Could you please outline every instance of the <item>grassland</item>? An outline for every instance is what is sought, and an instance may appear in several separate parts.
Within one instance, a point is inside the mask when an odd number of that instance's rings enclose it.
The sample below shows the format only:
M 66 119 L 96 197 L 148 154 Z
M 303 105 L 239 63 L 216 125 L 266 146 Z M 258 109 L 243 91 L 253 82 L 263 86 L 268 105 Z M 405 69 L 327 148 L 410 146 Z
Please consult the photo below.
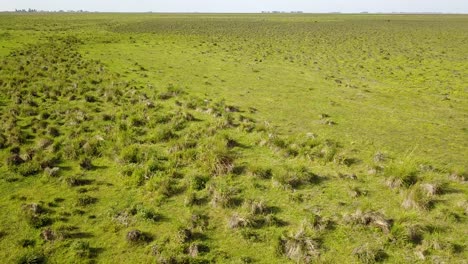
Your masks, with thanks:
M 0 14 L 0 259 L 5 263 L 292 263 L 466 263 L 468 199 L 467 195 L 468 33 L 468 17 L 461 15 L 338 15 L 92 14 Z

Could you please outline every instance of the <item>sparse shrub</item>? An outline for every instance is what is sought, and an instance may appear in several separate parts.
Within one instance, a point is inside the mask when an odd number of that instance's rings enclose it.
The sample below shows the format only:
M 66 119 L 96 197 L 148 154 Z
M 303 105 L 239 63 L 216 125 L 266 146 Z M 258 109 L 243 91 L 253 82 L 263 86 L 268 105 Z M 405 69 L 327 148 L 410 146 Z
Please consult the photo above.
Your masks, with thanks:
M 193 213 L 190 218 L 189 223 L 190 221 L 190 229 L 193 230 L 197 230 L 201 232 L 203 232 L 208 226 L 209 222 L 209 218 L 206 214 L 200 213 Z
M 53 241 L 59 238 L 57 233 L 50 228 L 47 228 L 41 231 L 41 238 L 45 241 Z
M 71 176 L 64 178 L 64 181 L 68 186 L 73 187 L 81 186 L 85 185 L 89 185 L 92 181 L 90 180 L 84 179 L 78 176 Z
M 72 139 L 67 141 L 64 145 L 62 149 L 63 156 L 67 159 L 74 160 L 75 160 L 80 157 L 80 156 L 82 153 L 82 144 L 81 140 L 72 138 Z
M 44 215 L 34 214 L 27 214 L 26 217 L 28 224 L 34 228 L 39 228 L 47 226 L 52 224 L 53 220 L 48 217 Z
M 121 171 L 121 173 L 125 176 L 131 176 L 131 183 L 132 183 L 136 186 L 142 186 L 145 182 L 147 180 L 151 178 L 152 174 L 146 170 L 146 169 L 139 166 L 130 166 L 126 165 Z
M 149 209 L 145 208 L 141 207 L 143 208 L 139 208 L 138 212 L 138 216 L 139 216 L 144 219 L 151 222 L 157 222 L 161 220 L 161 215 L 153 210 L 154 209 Z
M 249 229 L 242 229 L 240 232 L 241 235 L 243 239 L 253 242 L 260 242 L 262 240 L 259 234 L 256 232 Z
M 9 151 L 11 153 L 9 154 L 14 154 L 19 155 L 21 150 L 19 146 L 12 146 Z
M 71 244 L 70 248 L 74 254 L 80 258 L 87 258 L 91 257 L 92 254 L 90 244 L 89 246 L 89 242 L 78 240 L 79 241 L 75 241 Z
M 324 217 L 314 213 L 307 217 L 307 219 L 302 223 L 304 227 L 305 226 L 309 227 L 314 230 L 319 231 L 323 231 L 329 229 L 333 226 L 333 222 L 328 218 Z
M 49 125 L 49 123 L 48 122 L 44 120 L 40 120 L 39 122 L 33 125 L 33 129 L 35 129 L 32 131 L 36 130 L 36 125 L 37 127 L 37 128 L 42 129 L 46 129 Z
M 122 149 L 120 155 L 120 161 L 125 164 L 130 163 L 138 163 L 142 161 L 142 155 L 140 150 L 137 145 L 132 145 Z
M 286 167 L 282 168 L 277 172 L 275 172 L 273 179 L 280 185 L 287 188 L 297 189 L 302 185 L 313 183 L 319 181 L 319 176 L 311 172 L 305 167 L 300 166 L 298 167 Z
M 415 225 L 410 225 L 406 227 L 406 233 L 409 241 L 414 244 L 420 244 L 423 240 L 424 233 L 426 232 L 426 227 L 417 224 Z
M 51 177 L 57 177 L 59 175 L 60 169 L 61 168 L 55 167 L 51 168 L 47 167 L 44 170 L 45 174 Z
M 61 157 L 60 154 L 58 154 L 46 152 L 45 153 L 41 152 L 42 153 L 37 153 L 34 157 L 34 162 L 38 163 L 42 169 L 51 168 L 58 166 L 61 161 Z
M 265 203 L 264 201 L 248 200 L 246 200 L 243 205 L 246 210 L 252 215 L 260 215 L 269 213 L 269 211 L 270 211 L 268 207 Z
M 448 178 L 453 181 L 458 182 L 464 183 L 468 181 L 468 173 L 462 170 L 458 171 L 455 171 L 449 174 Z
M 360 162 L 359 159 L 355 158 L 351 158 L 344 155 L 346 154 L 341 153 L 336 155 L 335 155 L 334 159 L 333 157 L 334 162 L 340 165 L 344 165 L 348 167 L 349 167 Z
M 430 197 L 438 195 L 443 193 L 443 184 L 437 183 L 423 183 L 425 184 L 421 184 L 420 187 L 426 194 L 426 195 Z
M 191 189 L 199 191 L 205 189 L 206 185 L 209 180 L 209 178 L 205 176 L 199 175 L 194 175 L 189 178 L 189 184 Z
M 255 260 L 253 258 L 246 256 L 242 256 L 240 259 L 241 263 L 245 264 L 254 263 L 255 263 Z
M 14 127 L 12 130 L 11 129 L 7 135 L 7 144 L 9 145 L 13 145 L 22 144 L 26 142 L 27 138 L 27 134 L 22 131 L 18 127 Z
M 358 178 L 356 174 L 350 173 L 338 173 L 338 177 L 342 179 L 357 180 Z
M 377 152 L 374 156 L 373 160 L 375 161 L 373 162 L 379 163 L 383 162 L 387 160 L 387 155 L 381 152 Z
M 191 229 L 183 227 L 179 227 L 175 235 L 176 241 L 181 244 L 184 243 L 188 242 L 192 239 L 194 235 Z
M 286 222 L 278 218 L 274 215 L 270 213 L 270 214 L 265 215 L 261 221 L 263 225 L 270 226 L 283 226 L 287 224 Z
M 16 166 L 18 166 L 24 163 L 26 161 L 22 159 L 21 156 L 15 153 L 13 154 L 7 158 L 7 165 L 11 167 Z
M 131 126 L 136 127 L 142 127 L 146 125 L 146 120 L 143 120 L 145 119 L 138 117 L 134 116 L 130 118 L 130 122 Z
M 26 177 L 28 176 L 32 176 L 37 174 L 41 171 L 42 171 L 40 164 L 37 164 L 39 163 L 32 161 L 27 162 L 23 163 L 16 168 L 15 171 L 21 175 Z
M 287 148 L 289 144 L 286 140 L 275 134 L 269 134 L 268 137 L 268 139 L 266 143 L 269 146 L 275 149 L 275 150 L 279 150 Z
M 402 204 L 402 208 L 409 209 L 426 210 L 430 209 L 433 205 L 432 193 L 428 192 L 424 185 L 418 184 L 417 184 L 407 191 L 405 198 Z M 433 190 L 428 190 L 431 191 Z
M 60 132 L 58 128 L 51 126 L 49 126 L 47 130 L 47 134 L 53 137 L 56 137 L 60 136 Z
M 197 142 L 196 141 L 189 138 L 184 138 L 173 144 L 169 150 L 169 153 L 174 153 L 184 151 L 195 148 L 197 146 Z
M 298 150 L 298 154 L 306 157 L 311 160 L 315 160 L 319 159 L 325 162 L 329 162 L 334 161 L 335 157 L 339 150 L 340 146 L 337 142 L 330 140 L 325 140 L 323 141 L 316 138 L 316 136 L 312 135 L 298 141 L 299 146 Z
M 160 127 L 152 134 L 151 141 L 155 143 L 161 142 L 165 142 L 170 140 L 173 139 L 177 138 L 177 134 L 175 134 L 173 128 L 169 125 L 165 125 L 167 126 L 162 126 Z
M 114 116 L 110 114 L 103 114 L 102 116 L 102 120 L 105 121 L 113 121 L 115 120 L 115 116 Z
M 235 154 L 227 147 L 227 143 L 223 140 L 220 140 L 215 138 L 207 142 L 203 148 L 199 150 L 198 159 L 202 166 L 210 173 L 217 176 L 227 174 L 231 172 L 234 168 Z
M 185 250 L 185 253 L 189 255 L 191 258 L 195 258 L 202 254 L 202 253 L 209 252 L 209 248 L 205 245 L 198 243 L 191 243 L 189 247 Z M 198 261 L 194 260 L 190 260 L 187 262 L 194 263 L 202 263 L 207 262 L 202 260 Z
M 135 223 L 136 220 L 135 220 L 133 212 L 129 212 L 128 210 L 124 210 L 112 215 L 112 221 L 116 222 L 116 223 L 124 226 L 127 227 Z
M 350 197 L 355 198 L 368 194 L 367 193 L 366 191 L 362 191 L 360 188 L 356 187 L 351 187 L 350 189 L 349 187 L 348 193 Z
M 417 178 L 418 172 L 417 168 L 412 161 L 405 161 L 401 162 L 395 162 L 387 166 L 384 170 L 384 174 L 387 178 L 386 183 L 390 188 L 409 187 L 417 182 Z
M 397 241 L 398 241 L 404 244 L 409 243 L 416 245 L 420 245 L 423 240 L 424 233 L 427 231 L 427 227 L 424 226 L 420 224 L 414 224 L 408 223 L 410 224 L 397 224 L 392 228 L 391 233 Z
M 294 261 L 298 263 L 312 263 L 317 260 L 320 255 L 319 246 L 318 241 L 311 236 L 306 233 L 304 229 L 301 228 L 296 234 L 290 235 L 284 235 L 279 239 L 279 243 L 278 248 L 279 253 Z
M 126 238 L 129 243 L 135 244 L 151 242 L 152 238 L 148 233 L 141 232 L 140 230 L 134 229 L 136 230 L 132 230 L 127 233 Z
M 2 134 L 0 132 L 0 149 L 3 149 L 7 147 L 8 146 L 7 142 L 7 138 Z
M 93 103 L 97 101 L 96 97 L 92 95 L 86 94 L 84 97 L 85 101 L 89 103 Z
M 360 262 L 366 264 L 370 264 L 382 261 L 386 258 L 386 256 L 385 252 L 381 249 L 374 246 L 372 246 L 367 243 L 363 245 L 354 249 L 352 253 L 357 257 Z
M 258 165 L 251 165 L 250 167 L 249 165 L 248 171 L 249 175 L 262 179 L 270 179 L 272 176 L 272 170 L 273 169 Z
M 176 194 L 179 190 L 175 184 L 175 181 L 171 179 L 167 179 L 160 181 L 159 184 L 158 192 L 162 195 L 166 197 L 170 197 Z
M 149 173 L 156 173 L 156 172 L 164 170 L 164 166 L 163 165 L 159 160 L 155 159 L 150 159 L 146 164 L 146 171 Z
M 195 121 L 196 119 L 193 115 L 186 111 L 179 111 L 172 117 L 171 121 L 171 125 L 174 131 L 179 131 L 185 128 L 187 124 L 187 122 Z
M 389 233 L 391 226 L 392 228 L 393 221 L 389 219 L 386 219 L 384 215 L 378 212 L 371 211 L 365 212 L 360 211 L 362 210 L 357 210 L 356 212 L 350 215 L 345 216 L 344 218 L 345 222 L 376 227 L 380 229 L 385 233 Z
M 53 140 L 52 140 L 48 138 L 41 138 L 43 139 L 39 139 L 39 141 L 38 141 L 36 146 L 38 150 L 43 150 L 52 145 L 53 144 Z
M 169 123 L 172 119 L 172 114 L 157 114 L 152 117 L 153 122 L 155 122 L 157 124 L 165 124 Z
M 78 198 L 76 204 L 79 206 L 86 206 L 94 204 L 99 200 L 97 198 L 86 195 Z
M 197 203 L 198 200 L 195 192 L 188 192 L 185 196 L 184 201 L 184 205 L 188 207 L 190 207 Z
M 192 243 L 187 250 L 187 254 L 191 257 L 194 258 L 198 256 L 199 254 L 199 248 L 198 244 L 194 243 Z
M 18 241 L 18 245 L 24 248 L 30 247 L 34 247 L 36 243 L 36 241 L 32 239 L 22 239 Z
M 218 207 L 223 208 L 234 206 L 239 201 L 236 199 L 236 195 L 238 192 L 238 190 L 234 188 L 230 187 L 216 187 L 211 190 L 210 189 L 211 196 L 211 200 L 210 204 L 214 207 Z
M 16 262 L 18 264 L 41 264 L 46 263 L 46 259 L 45 255 L 41 252 L 37 251 L 30 251 L 20 257 Z
M 176 87 L 172 84 L 168 86 L 166 91 L 159 94 L 158 97 L 159 99 L 163 100 L 167 100 L 182 94 L 185 92 L 180 88 Z
M 101 153 L 101 140 L 95 139 L 94 138 L 84 142 L 84 144 L 82 144 L 82 152 L 87 156 L 99 156 Z
M 236 213 L 231 216 L 228 221 L 228 227 L 232 229 L 239 228 L 247 227 L 252 225 L 251 219 L 249 219 L 249 217 L 242 216 Z
M 94 165 L 92 163 L 91 159 L 87 157 L 83 158 L 82 158 L 79 163 L 81 169 L 82 168 L 84 170 L 90 170 L 94 169 Z
M 29 204 L 22 206 L 22 208 L 26 213 L 30 214 L 34 214 L 38 215 L 45 212 L 45 209 L 40 205 L 36 203 L 33 203 Z

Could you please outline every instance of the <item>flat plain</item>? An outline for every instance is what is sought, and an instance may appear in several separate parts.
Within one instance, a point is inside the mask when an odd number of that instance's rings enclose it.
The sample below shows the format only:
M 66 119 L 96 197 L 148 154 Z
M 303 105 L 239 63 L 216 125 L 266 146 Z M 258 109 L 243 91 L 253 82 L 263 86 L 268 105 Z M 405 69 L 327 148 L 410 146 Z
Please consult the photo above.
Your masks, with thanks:
M 24 14 L 2 13 L 0 19 L 0 257 L 3 263 L 409 263 L 466 263 L 468 198 L 467 178 L 468 104 L 468 15 L 186 14 Z

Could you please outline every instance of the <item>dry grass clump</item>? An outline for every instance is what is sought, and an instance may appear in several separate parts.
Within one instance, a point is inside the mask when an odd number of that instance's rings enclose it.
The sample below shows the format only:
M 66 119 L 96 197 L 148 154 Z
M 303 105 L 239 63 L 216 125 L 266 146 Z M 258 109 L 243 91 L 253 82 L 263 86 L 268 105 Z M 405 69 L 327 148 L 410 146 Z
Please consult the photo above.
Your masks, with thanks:
M 272 176 L 272 169 L 265 166 L 260 165 L 256 164 L 252 164 L 254 165 L 250 165 L 247 170 L 248 174 L 254 177 L 262 179 L 270 179 Z
M 129 231 L 126 236 L 126 240 L 130 243 L 133 244 L 137 244 L 151 242 L 152 240 L 152 236 L 149 234 L 136 229 L 133 230 Z
M 44 254 L 43 252 L 37 251 L 29 251 L 23 255 L 18 259 L 17 259 L 16 263 L 21 264 L 40 264 L 47 263 L 47 259 Z
M 235 213 L 229 218 L 228 223 L 228 227 L 232 229 L 248 227 L 253 225 L 252 220 L 247 216 L 242 216 L 237 213 Z
M 225 137 L 219 136 L 215 136 L 203 144 L 198 151 L 197 157 L 200 164 L 206 171 L 216 176 L 228 174 L 232 172 L 235 166 L 234 164 L 236 157 L 235 153 L 230 149 L 229 142 Z
M 314 238 L 306 233 L 306 232 L 302 227 L 295 234 L 289 235 L 284 235 L 280 238 L 278 248 L 279 253 L 294 261 L 298 263 L 312 263 L 318 260 L 320 254 L 318 241 Z
M 415 184 L 418 180 L 418 173 L 419 171 L 414 161 L 408 160 L 399 162 L 395 162 L 391 164 L 384 168 L 384 176 L 387 176 L 386 183 L 387 186 L 393 189 L 403 187 L 407 188 Z
M 36 203 L 32 203 L 30 204 L 24 205 L 22 206 L 24 217 L 27 220 L 28 224 L 34 228 L 39 228 L 44 227 L 49 225 L 53 222 L 51 218 L 49 218 L 47 214 L 48 212 L 43 206 Z
M 307 217 L 307 219 L 302 222 L 302 226 L 309 228 L 316 231 L 324 231 L 333 228 L 334 224 L 334 223 L 330 218 L 321 216 L 321 215 L 314 213 L 313 214 Z
M 468 173 L 463 171 L 456 171 L 451 173 L 450 173 L 448 177 L 451 180 L 457 182 L 466 183 L 468 180 Z
M 230 187 L 210 187 L 211 200 L 210 203 L 213 207 L 225 208 L 237 205 L 239 201 L 237 197 L 238 192 L 239 192 L 236 188 Z
M 381 213 L 373 211 L 364 212 L 360 210 L 357 210 L 356 212 L 350 215 L 346 215 L 344 218 L 344 221 L 350 223 L 369 226 L 373 226 L 378 228 L 380 229 L 385 233 L 389 233 L 393 223 L 393 221 L 389 219 L 386 219 L 384 215 Z
M 78 206 L 82 206 L 83 207 L 91 205 L 97 203 L 98 199 L 97 198 L 86 195 L 79 197 L 78 198 L 76 202 L 77 207 Z
M 297 166 L 295 167 L 285 167 L 278 169 L 278 171 L 274 173 L 273 179 L 275 183 L 286 188 L 295 189 L 307 184 L 316 183 L 320 181 L 320 177 L 314 173 L 310 172 L 310 170 L 304 166 Z
M 243 207 L 247 210 L 249 214 L 253 215 L 257 215 L 268 214 L 270 211 L 269 207 L 266 204 L 263 200 L 246 200 L 244 203 Z
M 185 93 L 185 92 L 182 88 L 178 87 L 173 86 L 175 85 L 169 84 L 166 90 L 158 95 L 158 98 L 162 100 L 168 100 L 170 99 L 178 96 Z
M 374 156 L 373 158 L 374 162 L 379 163 L 385 162 L 388 158 L 386 154 L 381 152 L 377 152 Z
M 356 256 L 360 263 L 366 264 L 370 264 L 379 262 L 383 261 L 386 257 L 387 256 L 383 249 L 377 247 L 369 244 L 370 243 L 367 243 L 354 249 L 352 253 L 355 257 Z
M 429 210 L 433 206 L 434 202 L 433 196 L 435 196 L 439 190 L 438 189 L 437 185 L 431 184 L 417 184 L 407 191 L 404 200 L 401 204 L 403 208 L 408 209 L 425 210 Z
M 243 206 L 243 213 L 236 213 L 231 216 L 228 220 L 228 226 L 231 228 L 243 228 L 247 227 L 254 228 L 261 228 L 265 226 L 281 226 L 285 224 L 285 222 L 277 218 L 272 211 L 272 208 L 268 207 L 263 201 L 247 200 Z
M 47 228 L 41 231 L 41 238 L 45 241 L 53 241 L 59 238 L 57 233 L 50 228 Z

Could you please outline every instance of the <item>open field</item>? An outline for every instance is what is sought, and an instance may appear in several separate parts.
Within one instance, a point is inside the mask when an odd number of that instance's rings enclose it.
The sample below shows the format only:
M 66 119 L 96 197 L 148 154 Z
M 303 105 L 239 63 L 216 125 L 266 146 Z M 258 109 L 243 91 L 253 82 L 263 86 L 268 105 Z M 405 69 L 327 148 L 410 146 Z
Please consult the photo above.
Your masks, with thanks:
M 4 263 L 312 263 L 466 263 L 468 198 L 467 178 L 468 104 L 468 15 L 326 15 L 108 14 L 5 14 L 0 15 L 0 259 Z

